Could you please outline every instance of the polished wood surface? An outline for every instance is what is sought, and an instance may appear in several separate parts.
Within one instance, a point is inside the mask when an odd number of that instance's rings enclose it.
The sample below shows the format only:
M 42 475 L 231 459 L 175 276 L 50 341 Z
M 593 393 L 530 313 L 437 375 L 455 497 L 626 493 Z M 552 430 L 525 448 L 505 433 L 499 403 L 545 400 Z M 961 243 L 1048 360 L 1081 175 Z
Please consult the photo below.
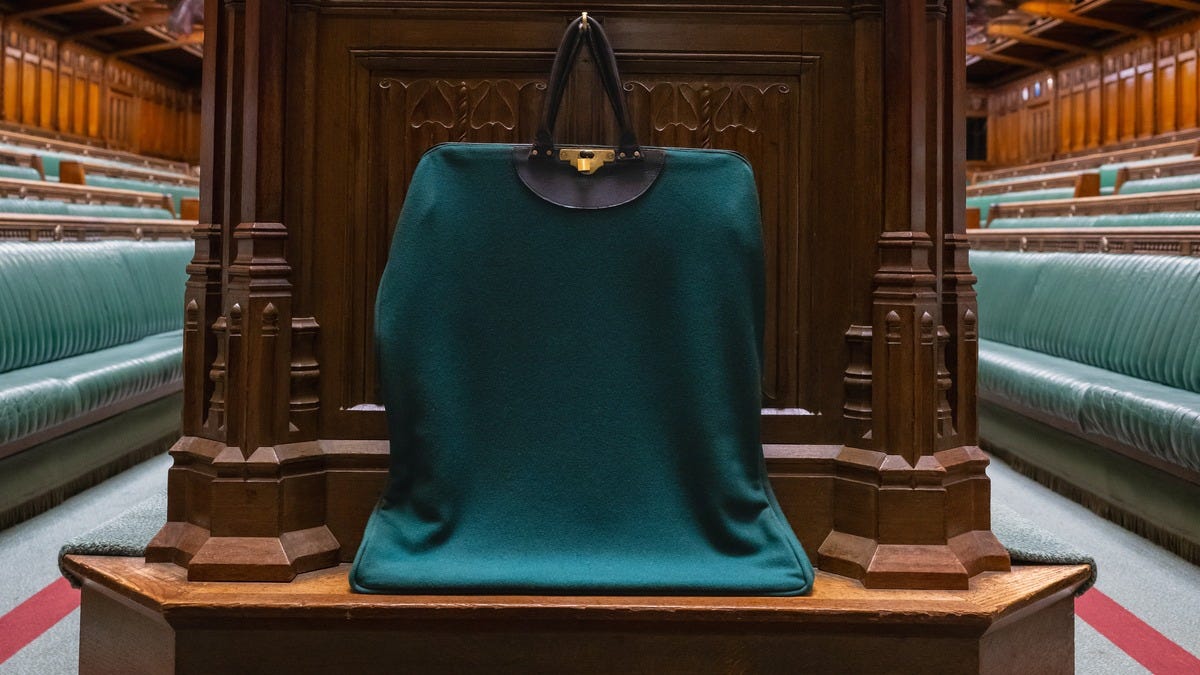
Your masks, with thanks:
M 81 673 L 112 672 L 136 665 L 144 672 L 382 672 L 406 668 L 426 672 L 548 672 L 777 673 L 801 671 L 862 673 L 973 672 L 1073 672 L 1072 592 L 1089 575 L 1085 566 L 1015 567 L 1011 572 L 979 574 L 963 591 L 876 591 L 835 575 L 819 573 L 810 597 L 418 596 L 353 594 L 348 591 L 346 565 L 300 575 L 290 583 L 191 583 L 182 569 L 170 564 L 149 564 L 137 558 L 69 556 L 66 568 L 85 581 L 81 630 Z
M 1200 122 L 1200 74 L 1197 69 L 1197 41 L 1200 37 L 1200 23 L 1195 20 L 1163 28 L 1145 37 L 1134 39 L 989 90 L 989 162 L 1000 165 L 1029 163 L 1182 130 L 1195 130 Z
M 199 156 L 199 93 L 189 84 L 149 72 L 74 42 L 61 40 L 18 19 L 4 21 L 2 36 L 3 66 L 0 70 L 0 116 L 6 121 L 102 141 L 108 147 L 142 154 L 194 162 Z

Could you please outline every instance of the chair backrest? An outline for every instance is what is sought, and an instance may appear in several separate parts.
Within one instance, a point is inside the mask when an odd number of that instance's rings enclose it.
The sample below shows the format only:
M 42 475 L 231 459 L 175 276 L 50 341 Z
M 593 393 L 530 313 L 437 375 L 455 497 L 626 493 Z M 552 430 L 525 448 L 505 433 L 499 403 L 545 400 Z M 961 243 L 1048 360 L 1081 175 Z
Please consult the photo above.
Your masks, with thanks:
M 980 337 L 1026 348 L 1189 391 L 1200 392 L 1200 259 L 1176 256 L 1064 253 L 1025 253 L 1001 251 L 973 251 L 970 264 L 978 279 Z
M 195 247 L 189 242 L 142 242 L 125 240 L 96 242 L 0 242 L 0 372 L 10 371 L 139 340 L 150 335 L 182 328 L 186 268 Z

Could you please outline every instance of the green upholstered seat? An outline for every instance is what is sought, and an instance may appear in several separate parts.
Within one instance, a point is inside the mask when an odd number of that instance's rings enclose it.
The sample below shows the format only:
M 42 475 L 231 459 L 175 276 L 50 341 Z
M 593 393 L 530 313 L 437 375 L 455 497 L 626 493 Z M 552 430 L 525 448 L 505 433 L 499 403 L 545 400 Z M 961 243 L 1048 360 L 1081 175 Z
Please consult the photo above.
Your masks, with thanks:
M 1038 228 L 1087 228 L 1095 226 L 1096 217 L 1072 217 L 1038 216 L 1023 218 L 996 218 L 987 224 L 987 229 Z
M 5 164 L 0 164 L 0 178 L 11 178 L 29 180 L 41 180 L 41 176 L 36 169 L 30 166 L 20 166 Z
M 1200 318 L 1200 260 L 1182 257 L 1055 253 L 1047 254 L 977 251 L 971 254 L 971 266 L 979 278 L 980 330 L 979 391 L 1072 422 L 1084 431 L 1109 437 L 1180 466 L 1200 470 Z
M 969 185 L 974 186 L 987 186 L 998 185 L 1034 179 L 1046 179 L 1059 178 L 1065 176 L 1069 176 L 1078 175 L 1081 171 L 1077 169 L 1075 170 L 1063 171 L 1035 174 L 1028 174 L 1008 177 L 976 182 Z
M 162 193 L 169 195 L 173 202 L 176 213 L 180 212 L 182 198 L 191 198 L 200 196 L 198 187 L 184 186 L 179 185 L 99 175 L 90 175 L 86 177 L 87 184 L 96 186 Z
M 91 217 L 169 219 L 174 216 L 165 208 L 150 206 L 132 206 L 101 204 L 76 203 L 53 200 L 11 198 L 0 198 L 0 213 L 63 215 Z
M 1120 169 L 1127 168 L 1161 165 L 1191 158 L 1191 153 L 1180 153 L 1182 154 L 1143 159 L 1139 160 L 1119 162 L 1101 165 L 1097 170 L 1102 188 L 1114 188 Z
M 1120 187 L 1120 195 L 1137 194 L 1179 190 L 1192 190 L 1200 188 L 1200 174 L 1186 174 L 1166 177 L 1127 181 Z
M 170 219 L 174 217 L 172 213 L 166 209 L 158 207 L 148 207 L 120 205 L 65 203 L 66 215 L 77 216 L 117 218 L 135 218 Z
M 1074 187 L 1054 188 L 981 196 L 969 197 L 966 200 L 966 207 L 975 207 L 980 209 L 980 216 L 983 221 L 987 220 L 989 207 L 994 204 L 1014 202 L 1037 201 L 1056 199 L 1068 199 L 1074 197 Z
M 182 331 L 171 331 L 131 343 L 14 371 L 0 375 L 0 445 L 60 424 L 91 411 L 178 381 L 181 377 Z
M 180 378 L 182 310 L 186 266 L 193 249 L 189 242 L 107 242 L 0 243 L 0 358 L 0 445 L 132 396 L 150 391 Z

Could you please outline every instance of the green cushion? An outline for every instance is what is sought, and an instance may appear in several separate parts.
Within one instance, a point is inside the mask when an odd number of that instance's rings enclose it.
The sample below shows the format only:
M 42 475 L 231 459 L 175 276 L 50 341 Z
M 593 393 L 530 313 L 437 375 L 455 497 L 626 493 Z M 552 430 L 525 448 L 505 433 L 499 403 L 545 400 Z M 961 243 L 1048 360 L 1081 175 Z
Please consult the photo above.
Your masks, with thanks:
M 1035 201 L 1073 198 L 1075 190 L 1072 186 L 1068 188 L 1055 188 L 1006 193 L 1002 194 L 970 197 L 966 199 L 966 206 L 980 208 L 981 221 L 987 221 L 989 207 L 994 204 L 1014 202 Z
M 980 391 L 1042 412 L 1072 423 L 1083 431 L 1114 439 L 1176 465 L 1200 471 L 1200 394 L 1195 393 L 997 342 L 980 340 L 978 387 Z
M 194 248 L 189 242 L 150 242 L 112 241 L 104 242 L 0 243 L 0 338 L 0 374 L 141 340 L 151 335 L 181 328 L 185 269 Z
M 180 212 L 182 198 L 199 197 L 199 191 L 198 187 L 182 186 L 173 184 L 97 175 L 90 175 L 86 178 L 87 184 L 102 187 L 106 187 L 155 192 L 169 195 L 173 202 L 176 213 Z
M 1038 216 L 1023 218 L 996 218 L 986 225 L 988 229 L 1033 228 L 1086 228 L 1095 226 L 1096 217 L 1068 217 Z
M 1181 175 L 1139 180 L 1128 181 L 1121 186 L 1120 194 L 1124 195 L 1179 190 L 1190 190 L 1200 188 L 1200 174 Z
M 35 168 L 28 166 L 19 166 L 4 164 L 0 164 L 0 177 L 30 180 L 41 180 L 41 176 Z
M 1140 160 L 1120 162 L 1102 165 L 1097 170 L 1099 174 L 1102 188 L 1111 188 L 1115 186 L 1118 173 L 1121 168 L 1151 166 L 1175 162 L 1192 157 L 1191 153 L 1181 153 L 1183 154 L 1151 158 Z M 1121 191 L 1124 192 L 1124 186 Z
M 1200 470 L 1200 319 L 1200 259 L 1167 256 L 977 251 L 971 253 L 971 265 L 979 280 L 980 351 L 979 390 L 1071 422 L 1086 431 L 1112 438 L 1182 466 Z
M 67 203 L 65 206 L 67 215 L 93 217 L 128 218 L 170 219 L 174 217 L 172 213 L 165 208 L 99 204 L 87 204 Z
M 997 185 L 1034 179 L 1046 179 L 1057 178 L 1065 176 L 1072 176 L 1080 174 L 1082 170 L 1076 169 L 1074 170 L 1035 174 L 1027 174 L 983 181 L 969 184 L 973 186 Z
M 1170 256 L 973 251 L 970 264 L 979 278 L 977 288 L 981 302 L 980 329 L 982 337 L 1174 387 L 1200 393 L 1200 294 L 1200 259 Z
M 148 337 L 138 341 L 0 374 L 0 445 L 57 425 L 99 408 L 180 380 L 182 364 L 182 330 L 175 330 Z
M 26 199 L 20 198 L 5 197 L 0 199 L 0 212 L 18 214 L 67 215 L 66 202 L 54 200 Z

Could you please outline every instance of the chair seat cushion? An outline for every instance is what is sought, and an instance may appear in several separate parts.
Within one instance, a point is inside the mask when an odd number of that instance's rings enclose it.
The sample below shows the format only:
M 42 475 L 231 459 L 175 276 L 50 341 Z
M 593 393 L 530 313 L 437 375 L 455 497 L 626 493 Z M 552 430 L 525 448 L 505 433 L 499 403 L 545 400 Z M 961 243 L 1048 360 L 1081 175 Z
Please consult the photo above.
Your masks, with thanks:
M 150 336 L 138 341 L 0 374 L 0 445 L 13 441 L 101 408 L 180 380 L 182 365 L 182 331 L 176 330 Z
M 1144 451 L 1162 460 L 1193 470 L 1200 470 L 1200 394 L 1137 378 L 1058 357 L 989 340 L 980 340 L 978 388 L 980 392 L 1072 422 L 1085 432 L 1108 437 Z

